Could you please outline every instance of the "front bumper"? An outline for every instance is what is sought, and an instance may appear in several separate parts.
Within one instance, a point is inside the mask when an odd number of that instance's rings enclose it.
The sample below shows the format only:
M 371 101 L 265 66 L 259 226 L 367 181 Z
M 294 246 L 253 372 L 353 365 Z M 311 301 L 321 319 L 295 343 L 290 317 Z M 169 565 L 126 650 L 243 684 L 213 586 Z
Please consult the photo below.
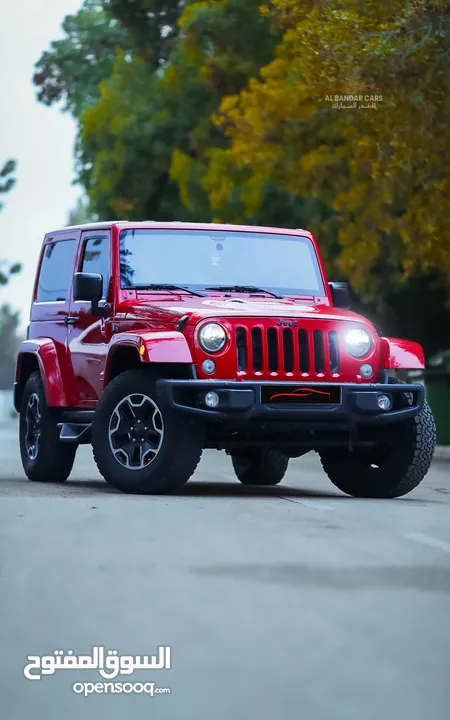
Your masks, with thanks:
M 255 422 L 278 421 L 300 423 L 328 424 L 352 427 L 361 425 L 368 426 L 378 426 L 396 422 L 416 416 L 422 409 L 424 401 L 424 387 L 419 384 L 334 384 L 341 388 L 341 402 L 337 404 L 304 404 L 299 405 L 285 404 L 273 404 L 261 402 L 261 388 L 265 385 L 275 385 L 285 387 L 287 391 L 301 387 L 302 383 L 283 382 L 265 382 L 206 380 L 173 380 L 159 379 L 157 383 L 157 393 L 161 402 L 177 411 L 187 413 L 201 421 L 208 422 L 224 422 L 242 426 Z M 219 397 L 218 407 L 211 409 L 206 407 L 203 399 L 206 393 L 214 391 Z M 384 411 L 378 407 L 378 397 L 384 393 L 392 397 L 392 409 Z M 305 387 L 318 389 L 323 388 L 323 383 L 304 383 Z M 408 400 L 403 399 L 408 392 Z

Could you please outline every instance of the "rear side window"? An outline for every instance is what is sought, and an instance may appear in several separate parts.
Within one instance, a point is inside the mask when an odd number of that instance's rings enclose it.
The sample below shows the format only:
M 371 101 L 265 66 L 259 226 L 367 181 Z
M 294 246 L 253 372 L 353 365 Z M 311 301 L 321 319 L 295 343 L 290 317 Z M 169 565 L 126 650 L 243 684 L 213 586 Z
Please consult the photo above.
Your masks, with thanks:
M 98 236 L 91 237 L 85 242 L 81 271 L 88 273 L 97 273 L 102 275 L 103 279 L 103 299 L 106 299 L 108 289 L 110 273 L 110 245 L 109 236 Z
M 74 259 L 77 245 L 76 240 L 70 239 L 48 243 L 45 247 L 44 254 L 41 266 L 38 284 L 36 302 L 48 302 L 63 301 L 67 299 L 73 270 Z

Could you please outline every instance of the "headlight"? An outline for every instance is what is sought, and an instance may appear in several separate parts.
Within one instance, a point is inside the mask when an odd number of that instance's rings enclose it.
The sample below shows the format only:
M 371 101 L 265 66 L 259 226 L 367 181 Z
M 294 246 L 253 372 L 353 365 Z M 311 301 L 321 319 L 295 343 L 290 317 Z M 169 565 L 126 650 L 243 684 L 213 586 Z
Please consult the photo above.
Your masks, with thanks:
M 367 355 L 372 345 L 372 339 L 368 332 L 362 329 L 352 329 L 345 335 L 345 344 L 349 354 L 355 358 L 361 358 Z
M 203 350 L 209 353 L 215 353 L 220 351 L 225 345 L 227 338 L 226 332 L 222 326 L 216 323 L 211 322 L 203 326 L 198 333 L 198 337 L 199 343 Z

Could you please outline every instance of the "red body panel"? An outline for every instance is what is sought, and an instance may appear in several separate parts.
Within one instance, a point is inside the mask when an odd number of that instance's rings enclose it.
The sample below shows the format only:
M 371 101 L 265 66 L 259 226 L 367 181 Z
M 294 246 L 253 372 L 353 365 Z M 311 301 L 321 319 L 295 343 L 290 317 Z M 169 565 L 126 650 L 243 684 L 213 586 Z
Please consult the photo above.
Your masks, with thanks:
M 390 338 L 381 338 L 383 368 L 388 369 L 425 369 L 425 359 L 423 349 L 418 343 L 405 340 Z
M 74 406 L 87 408 L 95 407 L 97 401 L 103 391 L 105 370 L 111 335 L 111 322 L 105 322 L 91 314 L 87 307 L 78 310 L 79 322 L 74 326 L 69 326 L 67 342 L 68 346 L 68 369 L 67 374 L 74 398 Z
M 73 271 L 81 270 L 82 242 L 90 233 L 107 232 L 111 238 L 111 279 L 107 298 L 111 313 L 106 321 L 92 314 L 90 304 L 72 301 L 72 285 L 66 302 L 36 303 L 36 284 L 30 318 L 29 339 L 20 347 L 16 381 L 20 384 L 23 353 L 33 353 L 39 362 L 49 405 L 88 408 L 95 406 L 109 380 L 111 363 L 118 348 L 125 346 L 134 348 L 142 363 L 195 363 L 198 377 L 205 379 L 321 381 L 326 382 L 376 382 L 381 369 L 411 369 L 424 367 L 423 349 L 416 343 L 379 337 L 372 323 L 355 313 L 333 307 L 326 274 L 314 237 L 306 231 L 259 227 L 204 224 L 147 222 L 143 223 L 100 223 L 78 228 L 69 228 L 45 236 L 44 245 L 51 240 L 77 238 L 78 245 Z M 282 299 L 275 299 L 261 293 L 233 294 L 210 290 L 205 298 L 180 291 L 145 291 L 122 289 L 120 283 L 119 237 L 121 230 L 131 228 L 154 229 L 210 229 L 228 231 L 265 232 L 305 236 L 313 243 L 327 295 L 319 297 L 288 296 Z M 211 355 L 202 350 L 197 339 L 200 326 L 209 320 L 220 322 L 228 334 L 228 343 L 221 352 Z M 372 350 L 363 359 L 356 359 L 349 355 L 344 344 L 345 332 L 356 327 L 364 328 L 373 338 Z M 242 330 L 247 344 L 247 366 L 243 370 L 238 363 L 237 330 Z M 276 370 L 269 366 L 268 333 L 275 333 L 279 364 Z M 301 369 L 298 331 L 305 331 L 307 353 L 310 360 L 308 370 Z M 318 336 L 323 345 L 323 369 L 317 367 L 314 343 Z M 206 375 L 200 367 L 206 358 L 214 359 L 217 368 L 212 375 Z M 373 377 L 363 380 L 358 372 L 362 363 L 370 363 L 374 369 Z M 286 346 L 292 331 L 292 369 L 287 369 Z M 256 363 L 255 334 L 262 339 L 258 349 L 262 359 Z M 334 366 L 332 356 L 334 346 L 338 348 L 338 367 Z M 181 331 L 175 328 L 180 318 L 184 320 Z M 66 324 L 68 315 L 77 322 Z M 330 332 L 336 345 L 331 345 Z
M 369 321 L 351 311 L 332 308 L 326 298 L 288 298 L 279 300 L 261 295 L 240 293 L 232 298 L 227 298 L 225 293 L 209 292 L 207 297 L 201 298 L 173 291 L 138 292 L 134 291 L 122 291 L 126 296 L 117 307 L 117 313 L 129 322 L 136 322 L 140 321 L 151 322 L 153 326 L 175 322 L 182 316 L 189 314 L 188 324 L 194 325 L 204 319 L 222 317 L 238 318 L 245 317 L 279 318 L 281 317 L 331 320 L 329 321 L 345 320 L 349 322 L 356 322 L 373 328 Z
M 74 325 L 69 325 L 67 333 L 67 343 L 70 384 L 74 383 L 73 392 L 75 407 L 94 408 L 103 391 L 104 385 L 105 370 L 110 341 L 113 335 L 112 330 L 113 312 L 106 322 L 91 313 L 91 303 L 70 299 L 69 314 L 75 321 Z M 81 238 L 75 262 L 75 271 L 80 271 L 82 267 L 83 244 L 92 236 L 105 235 L 111 233 L 83 232 Z M 114 297 L 110 286 L 106 299 L 114 306 Z M 112 278 L 112 258 L 114 253 L 110 253 L 110 270 Z
M 142 356 L 143 362 L 172 363 L 176 362 L 183 363 L 193 363 L 193 358 L 187 340 L 181 332 L 173 331 L 160 331 L 162 332 L 143 333 L 140 337 L 145 349 Z
M 38 345 L 53 347 L 52 353 L 56 353 L 53 364 L 54 368 L 53 377 L 59 377 L 59 388 L 47 395 L 48 404 L 56 406 L 75 406 L 77 397 L 76 386 L 67 349 L 68 326 L 66 322 L 69 315 L 70 303 L 70 298 L 72 294 L 72 277 L 70 281 L 66 300 L 51 302 L 36 302 L 39 273 L 46 245 L 53 241 L 75 240 L 78 244 L 81 234 L 80 230 L 65 230 L 47 235 L 44 240 L 34 286 L 28 333 L 28 339 L 38 341 Z M 43 377 L 44 387 L 48 386 L 45 376 L 46 368 L 44 367 Z M 22 353 L 23 344 L 18 352 Z
M 71 404 L 71 398 L 67 397 L 66 393 L 55 343 L 51 339 L 47 339 L 28 340 L 21 343 L 19 350 L 18 360 L 16 368 L 16 381 L 19 381 L 24 360 L 27 355 L 31 355 L 37 359 L 46 394 L 47 401 L 49 405 L 54 406 L 66 407 Z
M 344 321 L 339 322 L 324 320 L 320 318 L 299 320 L 298 328 L 294 328 L 294 333 L 305 329 L 307 333 L 308 357 L 310 358 L 308 370 L 301 372 L 300 368 L 298 347 L 297 343 L 293 342 L 294 369 L 286 372 L 280 361 L 278 369 L 271 371 L 268 363 L 267 332 L 275 326 L 272 318 L 252 317 L 254 318 L 225 319 L 218 317 L 216 319 L 228 330 L 229 344 L 219 353 L 214 356 L 217 367 L 215 377 L 241 380 L 265 380 L 331 382 L 370 382 L 361 378 L 359 371 L 362 362 L 370 362 L 375 369 L 379 367 L 379 348 L 376 344 L 363 361 L 352 358 L 345 349 L 343 339 L 345 332 L 354 327 L 353 323 Z M 249 342 L 253 328 L 260 329 L 263 347 L 263 361 L 261 370 L 255 369 L 252 355 L 249 351 L 248 369 L 238 371 L 236 363 L 236 347 L 235 332 L 236 328 L 246 328 Z M 313 333 L 316 331 L 325 337 L 330 331 L 336 331 L 339 350 L 339 369 L 334 373 L 330 367 L 329 347 L 326 341 L 323 345 L 324 367 L 322 371 L 315 369 L 313 359 Z M 198 378 L 211 377 L 202 372 L 201 363 L 210 356 L 195 342 L 197 365 Z M 281 327 L 277 334 L 278 357 L 283 357 L 283 331 Z M 360 325 L 370 332 L 370 327 L 360 321 Z M 373 377 L 372 382 L 377 378 Z
M 113 336 L 109 347 L 109 351 L 106 364 L 106 383 L 109 379 L 109 371 L 115 352 L 119 348 L 124 346 L 133 347 L 139 355 L 142 363 L 193 363 L 193 358 L 188 343 L 184 335 L 180 332 L 170 330 L 165 331 L 152 331 L 132 333 L 123 332 Z

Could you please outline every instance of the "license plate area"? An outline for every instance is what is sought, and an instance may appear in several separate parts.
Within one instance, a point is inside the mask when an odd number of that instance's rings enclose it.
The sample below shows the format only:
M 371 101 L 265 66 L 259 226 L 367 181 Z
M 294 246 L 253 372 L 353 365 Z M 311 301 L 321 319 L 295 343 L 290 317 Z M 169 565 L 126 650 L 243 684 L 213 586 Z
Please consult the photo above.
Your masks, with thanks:
M 336 405 L 341 403 L 342 388 L 340 386 L 330 385 L 317 387 L 309 386 L 263 385 L 261 388 L 261 403 L 266 404 L 277 405 L 281 404 L 288 405 L 309 405 L 313 404 L 332 405 Z

